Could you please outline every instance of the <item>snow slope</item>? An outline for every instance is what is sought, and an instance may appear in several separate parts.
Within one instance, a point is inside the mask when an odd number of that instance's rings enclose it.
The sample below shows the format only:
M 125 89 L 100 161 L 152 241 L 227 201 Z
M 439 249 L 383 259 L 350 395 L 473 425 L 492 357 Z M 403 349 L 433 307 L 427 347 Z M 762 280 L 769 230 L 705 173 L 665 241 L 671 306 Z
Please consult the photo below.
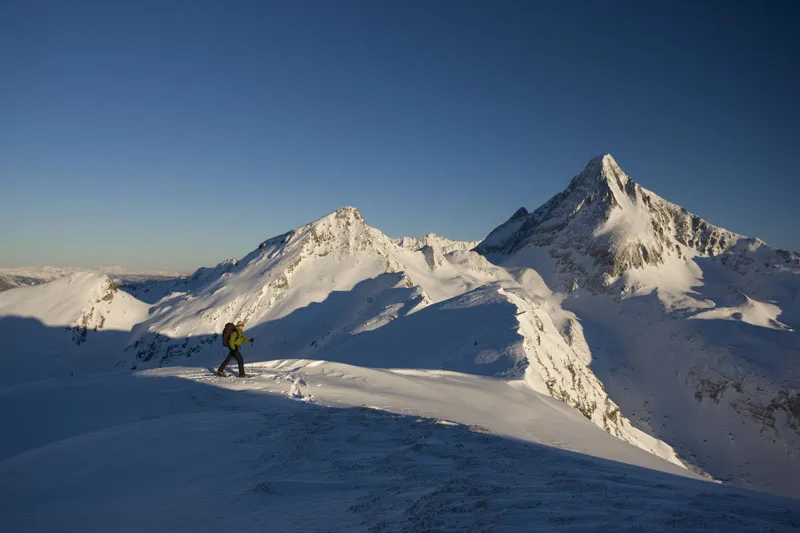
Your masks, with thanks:
M 0 293 L 0 335 L 4 340 L 0 353 L 7 370 L 0 377 L 0 383 L 15 383 L 30 375 L 39 378 L 114 369 L 128 362 L 129 358 L 120 350 L 129 339 L 132 326 L 147 319 L 149 306 L 120 290 L 118 285 L 107 276 L 88 271 L 80 271 L 41 285 L 13 289 Z
M 625 415 L 630 417 L 636 427 L 674 446 L 681 458 L 719 478 L 756 488 L 800 496 L 800 394 L 800 255 L 771 248 L 758 239 L 747 238 L 714 226 L 638 185 L 621 170 L 610 155 L 594 158 L 569 186 L 535 211 L 519 210 L 476 248 L 515 277 L 527 276 L 532 268 L 541 273 L 548 287 L 560 294 L 562 307 L 576 316 L 591 362 L 590 368 Z
M 791 328 L 778 321 L 777 318 L 782 312 L 781 308 L 774 304 L 760 302 L 751 298 L 744 294 L 740 294 L 738 302 L 730 307 L 715 307 L 706 311 L 700 312 L 689 317 L 693 319 L 699 319 L 712 320 L 716 319 L 741 321 L 756 326 L 779 330 L 786 330 L 791 331 Z
M 133 325 L 144 320 L 148 314 L 149 306 L 118 290 L 118 286 L 107 276 L 85 271 L 66 276 L 44 285 L 6 291 L 0 294 L 0 317 L 12 315 L 16 316 L 36 318 L 46 325 L 102 329 L 113 329 L 130 331 Z
M 420 416 L 481 428 L 491 433 L 683 476 L 701 479 L 678 464 L 669 462 L 611 436 L 586 419 L 580 412 L 547 395 L 534 391 L 523 381 L 505 380 L 451 371 L 410 369 L 370 368 L 318 360 L 275 360 L 248 365 L 255 378 L 244 383 L 237 379 L 223 379 L 195 369 L 170 368 L 157 370 L 148 375 L 168 375 L 214 383 L 218 386 L 285 394 L 292 398 L 339 407 L 365 406 L 398 414 Z
M 0 388 L 0 397 L 11 409 L 9 424 L 34 430 L 0 441 L 0 528 L 4 531 L 313 531 L 574 531 L 578 530 L 793 531 L 800 525 L 800 502 L 692 479 L 691 474 L 609 436 L 557 401 L 516 384 L 455 373 L 373 370 L 319 361 L 279 361 L 247 367 L 253 379 L 216 378 L 195 368 L 165 368 L 133 374 L 124 373 L 37 382 Z M 558 449 L 539 442 L 598 451 L 647 468 Z M 471 406 L 460 399 L 482 390 Z M 386 412 L 398 406 L 408 414 Z M 496 414 L 509 411 L 505 422 Z

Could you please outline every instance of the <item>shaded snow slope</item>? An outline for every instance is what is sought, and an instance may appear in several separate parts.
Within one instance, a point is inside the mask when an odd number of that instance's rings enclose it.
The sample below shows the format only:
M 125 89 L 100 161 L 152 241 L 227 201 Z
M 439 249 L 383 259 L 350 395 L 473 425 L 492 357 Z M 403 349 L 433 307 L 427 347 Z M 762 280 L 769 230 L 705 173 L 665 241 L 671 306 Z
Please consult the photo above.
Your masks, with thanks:
M 219 378 L 204 369 L 174 367 L 147 371 L 147 376 L 175 376 L 231 389 L 277 393 L 299 400 L 338 407 L 365 406 L 404 415 L 423 416 L 480 428 L 488 433 L 501 435 L 683 476 L 700 478 L 681 466 L 664 460 L 611 436 L 586 419 L 580 412 L 545 394 L 535 392 L 522 381 L 510 381 L 450 371 L 401 368 L 369 368 L 320 360 L 276 360 L 247 365 L 254 378 L 242 381 L 235 378 Z
M 4 340 L 0 353 L 5 370 L 0 376 L 0 384 L 110 370 L 120 367 L 128 368 L 130 357 L 123 353 L 122 348 L 129 340 L 131 328 L 147 318 L 149 306 L 118 289 L 118 285 L 107 276 L 85 271 L 69 275 L 42 285 L 13 289 L 0 293 L 0 335 Z
M 35 383 L 0 390 L 0 399 L 15 406 L 11 421 L 36 419 L 39 434 L 25 443 L 26 451 L 0 455 L 0 528 L 4 531 L 79 530 L 83 531 L 202 530 L 265 531 L 491 531 L 548 530 L 792 531 L 800 524 L 798 501 L 744 491 L 534 443 L 532 437 L 542 440 L 566 440 L 582 447 L 597 441 L 611 453 L 631 454 L 648 463 L 658 460 L 603 433 L 581 417 L 563 413 L 561 402 L 494 380 L 487 386 L 474 384 L 483 378 L 453 374 L 371 371 L 339 365 L 285 361 L 249 368 L 260 375 L 250 380 L 206 377 L 196 369 L 174 368 L 137 375 L 117 375 Z M 378 409 L 380 402 L 408 402 L 402 391 L 413 392 L 408 412 L 420 408 L 449 415 L 460 413 L 491 425 L 499 423 L 498 411 L 511 410 L 508 427 L 521 433 L 520 439 L 443 417 L 396 414 Z M 288 399 L 292 386 L 301 381 L 330 407 Z M 475 388 L 487 392 L 473 410 L 458 399 Z M 376 408 L 355 407 L 360 389 Z M 662 461 L 664 471 L 675 467 Z
M 800 451 L 800 369 L 796 333 L 751 325 L 744 322 L 717 319 L 695 320 L 666 317 L 658 299 L 651 295 L 616 301 L 609 297 L 593 296 L 565 300 L 565 305 L 579 316 L 594 359 L 592 368 L 610 396 L 638 428 L 671 444 L 684 460 L 700 467 L 717 478 L 754 488 L 799 496 Z

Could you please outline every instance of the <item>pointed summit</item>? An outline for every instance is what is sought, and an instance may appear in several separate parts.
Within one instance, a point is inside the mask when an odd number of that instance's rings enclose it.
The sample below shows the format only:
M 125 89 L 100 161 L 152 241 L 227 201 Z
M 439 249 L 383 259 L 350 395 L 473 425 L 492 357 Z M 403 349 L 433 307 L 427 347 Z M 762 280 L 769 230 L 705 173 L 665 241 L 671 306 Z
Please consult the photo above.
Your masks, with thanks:
M 357 208 L 352 206 L 345 206 L 338 209 L 330 215 L 334 216 L 339 219 L 348 218 L 359 220 L 363 222 L 363 218 Z
M 310 236 L 319 245 L 330 244 L 334 249 L 339 245 L 344 245 L 347 249 L 347 243 L 354 245 L 358 243 L 364 245 L 370 240 L 368 227 L 360 213 L 355 207 L 345 206 L 326 216 L 310 224 Z M 301 232 L 306 228 L 300 228 Z
M 508 221 L 494 230 L 477 248 L 479 252 L 512 255 L 524 248 L 547 248 L 557 264 L 556 271 L 562 286 L 574 287 L 587 282 L 591 288 L 599 290 L 615 282 L 625 271 L 663 263 L 668 255 L 716 255 L 728 249 L 740 237 L 713 225 L 641 187 L 623 171 L 610 154 L 602 154 L 591 159 L 583 170 L 570 181 L 568 187 L 530 214 L 519 211 Z M 594 268 L 586 270 L 593 262 Z
M 610 199 L 615 196 L 614 191 L 629 195 L 635 184 L 609 153 L 596 156 L 589 161 L 583 171 L 574 177 L 567 190 L 578 188 L 585 189 L 589 192 L 598 192 Z
M 284 254 L 302 248 L 307 254 L 318 254 L 322 256 L 332 253 L 349 253 L 354 250 L 364 250 L 370 246 L 372 242 L 371 228 L 367 225 L 357 208 L 350 206 L 344 206 L 314 221 L 283 234 L 260 243 L 258 249 L 243 259 L 242 263 L 246 263 L 259 256 L 272 257 L 276 254 Z
M 587 165 L 587 167 L 591 165 L 598 165 L 603 168 L 608 169 L 615 170 L 621 170 L 617 162 L 610 153 L 603 153 L 592 158 Z
M 607 174 L 618 172 L 622 172 L 621 168 L 617 162 L 610 153 L 605 153 L 596 156 L 589 160 L 585 169 L 584 172 L 590 169 L 595 169 L 595 172 L 599 172 Z

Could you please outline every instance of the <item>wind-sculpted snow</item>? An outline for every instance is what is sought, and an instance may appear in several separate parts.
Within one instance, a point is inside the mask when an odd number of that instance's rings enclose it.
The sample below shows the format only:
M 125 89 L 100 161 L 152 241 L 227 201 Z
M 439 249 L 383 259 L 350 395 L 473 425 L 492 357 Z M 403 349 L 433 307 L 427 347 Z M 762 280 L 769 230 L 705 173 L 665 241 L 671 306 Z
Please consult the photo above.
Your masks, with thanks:
M 252 379 L 217 378 L 190 368 L 171 368 L 133 375 L 122 374 L 0 389 L 0 399 L 17 407 L 10 413 L 12 426 L 19 428 L 24 420 L 37 420 L 38 434 L 13 435 L 24 439 L 25 453 L 8 454 L 7 439 L 0 442 L 0 531 L 279 531 L 288 533 L 314 531 L 640 531 L 794 531 L 800 523 L 799 501 L 693 480 L 691 474 L 608 435 L 556 400 L 500 381 L 453 373 L 381 371 L 320 362 L 277 361 L 248 367 Z

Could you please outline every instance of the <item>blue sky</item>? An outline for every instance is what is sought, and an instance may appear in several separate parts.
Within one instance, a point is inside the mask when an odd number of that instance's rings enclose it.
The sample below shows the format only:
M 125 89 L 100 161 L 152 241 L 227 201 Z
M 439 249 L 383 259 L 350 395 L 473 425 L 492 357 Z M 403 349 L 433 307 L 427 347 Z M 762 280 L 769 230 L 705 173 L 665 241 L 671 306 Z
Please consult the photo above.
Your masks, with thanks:
M 345 204 L 358 207 L 369 224 L 392 236 L 438 233 L 452 238 L 481 239 L 522 205 L 532 210 L 562 188 L 596 153 L 611 152 L 627 173 L 644 186 L 715 223 L 784 248 L 800 250 L 800 186 L 796 159 L 800 152 L 799 9 L 796 2 L 544 2 L 380 1 L 376 2 L 28 1 L 2 0 L 0 7 L 0 266 L 49 265 L 97 266 L 119 264 L 129 267 L 186 270 L 246 254 L 262 240 L 322 216 Z

